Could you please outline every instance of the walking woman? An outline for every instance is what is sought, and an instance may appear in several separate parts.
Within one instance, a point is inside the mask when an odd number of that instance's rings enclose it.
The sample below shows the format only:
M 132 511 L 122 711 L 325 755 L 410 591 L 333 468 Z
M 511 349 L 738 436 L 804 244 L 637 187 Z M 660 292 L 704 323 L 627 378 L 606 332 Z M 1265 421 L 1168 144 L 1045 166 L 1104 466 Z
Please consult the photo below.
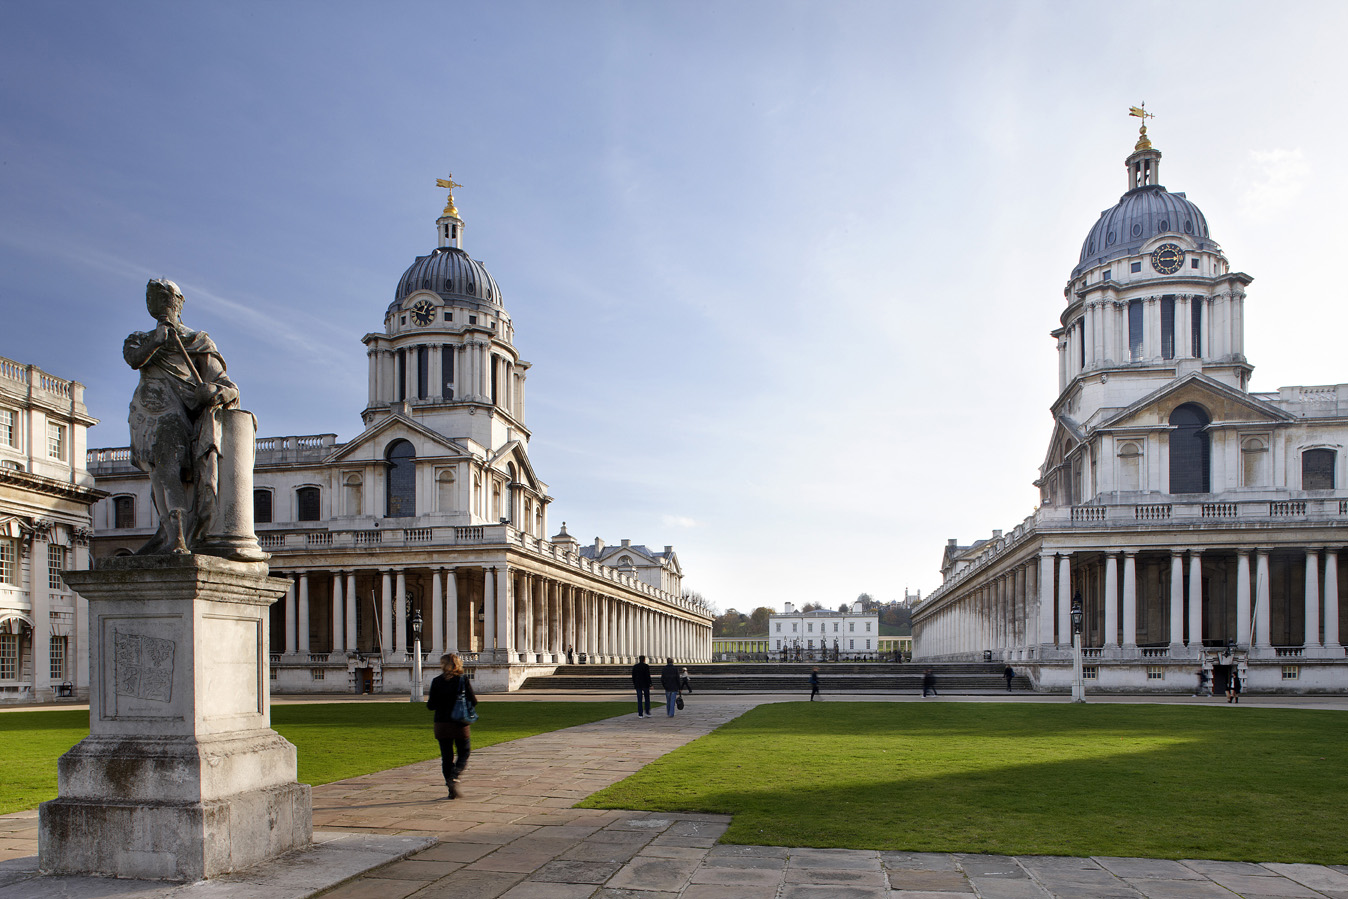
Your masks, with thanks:
M 434 714 L 434 735 L 440 747 L 443 772 L 449 799 L 459 798 L 457 783 L 470 755 L 470 724 L 477 717 L 474 711 L 477 702 L 470 679 L 466 676 L 463 662 L 457 654 L 447 654 L 440 657 L 442 674 L 432 680 L 426 705 Z M 456 710 L 456 705 L 461 697 L 465 703 Z

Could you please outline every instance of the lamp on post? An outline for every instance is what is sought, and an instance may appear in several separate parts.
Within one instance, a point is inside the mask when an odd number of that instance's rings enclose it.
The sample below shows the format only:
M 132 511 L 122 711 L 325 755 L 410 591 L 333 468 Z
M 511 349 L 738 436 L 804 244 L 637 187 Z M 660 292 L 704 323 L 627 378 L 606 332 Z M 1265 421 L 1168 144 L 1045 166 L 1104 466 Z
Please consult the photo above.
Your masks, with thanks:
M 412 681 L 410 696 L 410 702 L 418 703 L 423 701 L 422 692 L 422 658 L 421 645 L 422 619 L 419 609 L 415 611 L 411 624 L 413 633 L 414 651 Z
M 1071 604 L 1070 614 L 1073 637 L 1073 659 L 1072 702 L 1077 703 L 1085 703 L 1084 688 L 1084 677 L 1082 657 L 1082 635 L 1084 615 L 1082 596 L 1079 591 L 1074 594 Z

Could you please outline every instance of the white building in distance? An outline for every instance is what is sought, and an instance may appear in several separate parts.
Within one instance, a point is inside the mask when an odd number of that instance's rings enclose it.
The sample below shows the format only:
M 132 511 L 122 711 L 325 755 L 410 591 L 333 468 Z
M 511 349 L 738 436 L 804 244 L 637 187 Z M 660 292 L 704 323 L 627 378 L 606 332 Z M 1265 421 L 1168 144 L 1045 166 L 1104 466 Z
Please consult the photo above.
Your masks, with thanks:
M 46 701 L 59 695 L 87 696 L 89 681 L 88 663 L 87 602 L 65 585 L 61 571 L 88 568 L 92 505 L 101 495 L 84 465 L 87 429 L 98 422 L 88 414 L 83 401 L 83 384 L 51 376 L 36 367 L 0 357 L 0 702 Z
M 784 612 L 769 615 L 768 634 L 770 652 L 794 659 L 874 658 L 880 651 L 878 614 L 863 612 L 861 602 L 852 602 L 848 612 L 825 609 L 799 611 L 789 602 L 784 604 Z
M 479 690 L 513 690 L 529 675 L 549 673 L 569 655 L 593 662 L 630 663 L 639 654 L 694 662 L 709 659 L 712 616 L 706 607 L 682 596 L 681 569 L 671 546 L 658 554 L 624 540 L 620 547 L 582 547 L 565 529 L 548 538 L 551 495 L 529 458 L 525 405 L 526 363 L 514 345 L 515 328 L 493 276 L 462 249 L 464 225 L 451 195 L 435 226 L 439 247 L 415 260 L 399 280 L 379 330 L 364 336 L 369 366 L 363 433 L 341 444 L 333 434 L 258 439 L 255 469 L 255 527 L 275 574 L 292 578 L 292 590 L 271 611 L 272 690 L 296 692 L 408 691 L 418 615 L 429 679 L 441 652 L 459 652 L 470 663 Z M 95 555 L 131 552 L 157 527 L 146 476 L 131 465 L 129 449 L 92 450 L 89 467 L 110 497 L 95 509 Z
M 1051 407 L 1054 425 L 1038 480 L 1042 506 L 1010 532 L 964 546 L 951 539 L 942 560 L 943 583 L 914 610 L 915 657 L 924 661 L 993 658 L 1013 662 L 1041 689 L 1066 691 L 1071 684 L 1072 601 L 1081 602 L 1086 689 L 1193 693 L 1201 669 L 1219 691 L 1235 676 L 1248 690 L 1302 692 L 1348 690 L 1341 601 L 1348 585 L 1337 559 L 1348 538 L 1348 384 L 1249 392 L 1251 365 L 1244 355 L 1244 313 L 1250 276 L 1232 269 L 1199 208 L 1182 193 L 1167 192 L 1159 180 L 1160 152 L 1152 147 L 1144 129 L 1126 164 L 1127 192 L 1091 226 L 1063 293 L 1067 301 L 1054 336 L 1059 362 L 1059 392 Z

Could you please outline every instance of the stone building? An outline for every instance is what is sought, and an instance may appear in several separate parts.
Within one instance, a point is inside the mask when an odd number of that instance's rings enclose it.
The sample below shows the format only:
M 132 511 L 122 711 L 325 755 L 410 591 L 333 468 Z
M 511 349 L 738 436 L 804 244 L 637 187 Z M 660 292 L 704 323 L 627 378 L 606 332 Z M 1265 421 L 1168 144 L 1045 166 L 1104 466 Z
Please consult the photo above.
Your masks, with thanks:
M 84 465 L 87 429 L 96 423 L 83 404 L 83 385 L 51 376 L 36 367 L 0 357 L 0 701 L 45 701 L 59 694 L 87 696 L 89 680 L 88 661 L 87 603 L 63 583 L 61 571 L 88 568 L 92 505 L 101 495 Z
M 661 554 L 631 545 L 582 547 L 564 528 L 548 538 L 551 495 L 529 459 L 525 385 L 530 365 L 520 357 L 500 288 L 485 267 L 462 249 L 464 226 L 451 197 L 435 224 L 438 246 L 409 265 L 382 314 L 382 329 L 364 336 L 369 370 L 362 434 L 343 444 L 332 434 L 267 438 L 257 440 L 254 505 L 257 533 L 275 574 L 292 578 L 293 588 L 271 611 L 273 691 L 402 691 L 410 688 L 414 622 L 420 614 L 425 661 L 456 650 L 473 665 L 479 690 L 507 690 L 565 659 L 568 646 L 591 661 L 625 662 L 639 654 L 695 661 L 710 658 L 711 614 L 682 595 L 680 566 L 671 546 Z M 96 555 L 127 552 L 156 527 L 145 477 L 130 465 L 128 449 L 92 450 L 90 468 L 110 496 L 95 509 Z
M 1348 384 L 1249 391 L 1252 366 L 1244 354 L 1244 313 L 1250 276 L 1232 269 L 1200 209 L 1184 195 L 1160 186 L 1160 152 L 1152 147 L 1145 128 L 1126 164 L 1127 192 L 1090 227 L 1064 291 L 1066 302 L 1055 337 L 1060 390 L 1051 407 L 1054 423 L 1038 481 L 1042 506 L 1012 530 L 965 546 L 951 539 L 942 558 L 943 583 L 914 612 L 915 656 L 923 660 L 1006 659 L 1030 676 L 1039 689 L 1066 690 L 1071 680 L 1071 603 L 1081 598 L 1086 689 L 1193 692 L 1202 668 L 1222 690 L 1234 674 L 1248 690 L 1301 692 L 1348 689 L 1340 598 L 1348 589 L 1337 555 L 1348 542 Z
M 818 659 L 838 657 L 876 657 L 879 651 L 879 620 L 877 614 L 864 612 L 861 601 L 856 601 L 846 612 L 824 609 L 805 611 L 796 610 L 792 603 L 784 603 L 784 612 L 772 614 L 769 618 L 769 651 L 775 654 L 785 654 L 791 658 L 809 658 Z

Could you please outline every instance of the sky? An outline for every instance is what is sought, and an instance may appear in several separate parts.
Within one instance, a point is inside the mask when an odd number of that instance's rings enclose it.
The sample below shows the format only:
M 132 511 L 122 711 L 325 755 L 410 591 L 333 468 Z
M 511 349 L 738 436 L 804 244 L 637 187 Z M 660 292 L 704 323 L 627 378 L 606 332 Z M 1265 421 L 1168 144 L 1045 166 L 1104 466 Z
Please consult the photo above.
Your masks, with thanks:
M 85 384 L 93 447 L 126 446 L 125 408 L 136 379 L 119 354 L 124 335 L 147 327 L 144 281 L 169 276 L 188 296 L 184 322 L 212 334 L 264 436 L 360 432 L 368 382 L 362 335 L 378 330 L 403 269 L 436 245 L 434 222 L 445 202 L 434 180 L 454 175 L 467 252 L 486 264 L 501 288 L 528 371 L 529 456 L 554 497 L 549 521 L 579 538 L 674 546 L 691 588 L 722 610 L 850 601 L 863 591 L 885 601 L 936 588 L 945 540 L 969 544 L 1032 514 L 1057 391 L 1054 329 L 1087 230 L 1126 188 L 1123 163 L 1138 134 L 1127 108 L 1146 101 L 1163 184 L 1197 203 L 1235 270 L 1251 273 L 1245 336 L 1256 391 L 1347 381 L 1348 290 L 1337 271 L 1348 226 L 1346 3 L 821 2 L 342 2 L 0 3 L 0 355 Z

